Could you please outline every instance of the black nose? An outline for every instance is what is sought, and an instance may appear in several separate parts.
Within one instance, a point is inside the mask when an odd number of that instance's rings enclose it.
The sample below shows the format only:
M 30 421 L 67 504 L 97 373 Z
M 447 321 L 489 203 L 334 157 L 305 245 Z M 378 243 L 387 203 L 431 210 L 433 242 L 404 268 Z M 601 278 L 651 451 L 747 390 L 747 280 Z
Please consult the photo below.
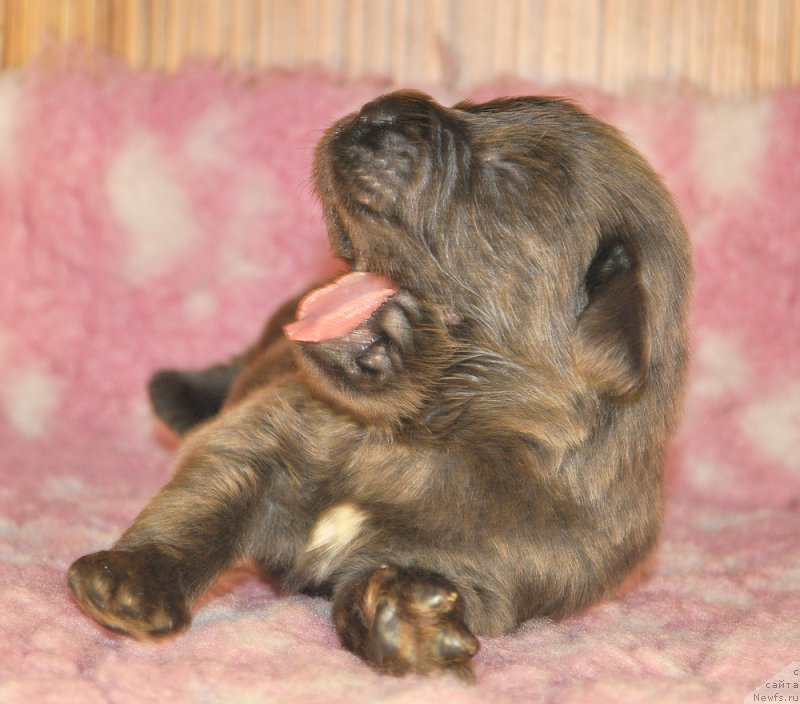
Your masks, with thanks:
M 403 108 L 401 101 L 391 96 L 378 99 L 364 105 L 359 114 L 358 121 L 360 126 L 365 127 L 386 127 L 394 125 L 398 120 L 402 114 Z
M 430 97 L 422 93 L 411 91 L 399 91 L 381 97 L 363 106 L 359 114 L 358 121 L 361 126 L 390 127 L 419 121 L 426 122 L 430 121 L 435 113 L 435 105 Z

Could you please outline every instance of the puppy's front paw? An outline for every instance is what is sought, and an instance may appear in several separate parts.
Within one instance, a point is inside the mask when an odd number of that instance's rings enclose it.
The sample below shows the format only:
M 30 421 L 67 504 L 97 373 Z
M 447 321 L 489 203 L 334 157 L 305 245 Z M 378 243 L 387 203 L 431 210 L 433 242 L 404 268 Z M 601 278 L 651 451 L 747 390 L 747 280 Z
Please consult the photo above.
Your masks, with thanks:
M 302 343 L 303 354 L 327 376 L 340 380 L 354 391 L 367 392 L 385 389 L 407 370 L 409 357 L 415 350 L 415 326 L 420 322 L 421 314 L 414 297 L 405 292 L 399 292 L 388 300 L 363 323 L 343 337 L 314 343 Z
M 373 382 L 384 383 L 397 375 L 402 373 L 406 366 L 406 357 L 414 350 L 414 327 L 420 322 L 421 314 L 415 299 L 409 294 L 400 292 L 387 301 L 364 325 L 369 334 L 371 341 L 364 350 L 359 350 L 355 357 L 354 362 L 360 373 Z
M 68 585 L 77 602 L 99 623 L 112 631 L 125 633 L 141 638 L 161 636 L 184 629 L 191 621 L 187 600 L 182 592 L 175 560 L 153 548 L 141 548 L 133 551 L 112 550 L 95 553 L 83 557 L 73 563 L 68 572 Z
M 465 624 L 461 598 L 449 582 L 438 575 L 393 567 L 382 567 L 371 574 L 354 593 L 344 593 L 344 599 L 355 598 L 356 603 L 338 603 L 334 611 L 342 641 L 379 670 L 398 675 L 413 672 L 423 674 L 447 672 L 467 681 L 474 679 L 470 661 L 478 649 L 478 641 Z

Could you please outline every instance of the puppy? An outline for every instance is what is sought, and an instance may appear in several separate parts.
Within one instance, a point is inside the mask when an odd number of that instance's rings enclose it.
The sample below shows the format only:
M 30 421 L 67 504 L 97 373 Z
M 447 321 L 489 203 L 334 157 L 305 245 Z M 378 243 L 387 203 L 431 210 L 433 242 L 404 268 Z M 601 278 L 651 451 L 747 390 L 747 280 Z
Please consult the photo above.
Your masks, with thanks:
M 675 208 L 658 178 L 617 132 L 566 102 L 545 98 L 519 98 L 445 108 L 419 92 L 400 92 L 380 97 L 328 130 L 316 152 L 315 177 L 334 254 L 349 263 L 352 272 L 281 308 L 254 346 L 232 361 L 198 372 L 164 371 L 149 386 L 156 414 L 185 436 L 174 476 L 111 549 L 82 557 L 69 570 L 68 583 L 80 606 L 107 628 L 146 638 L 179 631 L 189 624 L 192 604 L 224 569 L 243 557 L 256 560 L 287 589 L 330 594 L 341 643 L 380 670 L 395 674 L 446 671 L 470 680 L 478 635 L 506 634 L 531 617 L 564 618 L 610 592 L 655 545 L 661 523 L 663 456 L 680 405 L 687 355 L 686 319 L 691 277 L 688 239 Z

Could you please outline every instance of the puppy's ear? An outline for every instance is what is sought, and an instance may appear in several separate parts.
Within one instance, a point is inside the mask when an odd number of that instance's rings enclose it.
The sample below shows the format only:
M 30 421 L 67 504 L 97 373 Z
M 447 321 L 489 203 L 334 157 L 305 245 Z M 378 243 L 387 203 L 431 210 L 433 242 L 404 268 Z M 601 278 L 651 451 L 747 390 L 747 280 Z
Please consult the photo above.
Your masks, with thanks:
M 574 357 L 579 371 L 590 384 L 604 394 L 621 397 L 636 393 L 643 385 L 646 379 L 649 349 L 646 328 L 646 303 L 637 263 L 632 253 L 621 240 L 616 239 L 601 246 L 585 276 L 586 305 L 579 317 L 573 345 Z

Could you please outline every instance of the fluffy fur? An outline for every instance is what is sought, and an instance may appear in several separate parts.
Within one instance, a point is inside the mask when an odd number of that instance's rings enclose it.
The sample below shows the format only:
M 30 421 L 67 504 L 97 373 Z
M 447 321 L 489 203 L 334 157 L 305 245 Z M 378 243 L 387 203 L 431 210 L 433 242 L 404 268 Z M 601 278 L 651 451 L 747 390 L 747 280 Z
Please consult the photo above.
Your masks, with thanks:
M 189 430 L 174 478 L 150 503 L 111 550 L 83 557 L 70 568 L 69 587 L 86 610 L 107 627 L 145 637 L 186 627 L 193 602 L 222 570 L 241 557 L 255 558 L 290 589 L 330 591 L 334 599 L 334 619 L 343 643 L 379 668 L 392 673 L 445 670 L 469 679 L 477 634 L 500 634 L 535 616 L 566 616 L 611 591 L 652 548 L 661 524 L 663 451 L 679 410 L 686 360 L 686 311 L 691 277 L 686 235 L 670 198 L 648 166 L 613 130 L 563 101 L 529 97 L 446 109 L 419 93 L 393 93 L 333 125 L 318 148 L 315 173 L 334 252 L 355 268 L 390 276 L 402 289 L 358 329 L 332 342 L 289 344 L 280 327 L 293 316 L 295 302 L 283 307 L 256 345 L 232 362 L 199 373 L 163 372 L 150 386 L 156 411 L 179 431 Z

